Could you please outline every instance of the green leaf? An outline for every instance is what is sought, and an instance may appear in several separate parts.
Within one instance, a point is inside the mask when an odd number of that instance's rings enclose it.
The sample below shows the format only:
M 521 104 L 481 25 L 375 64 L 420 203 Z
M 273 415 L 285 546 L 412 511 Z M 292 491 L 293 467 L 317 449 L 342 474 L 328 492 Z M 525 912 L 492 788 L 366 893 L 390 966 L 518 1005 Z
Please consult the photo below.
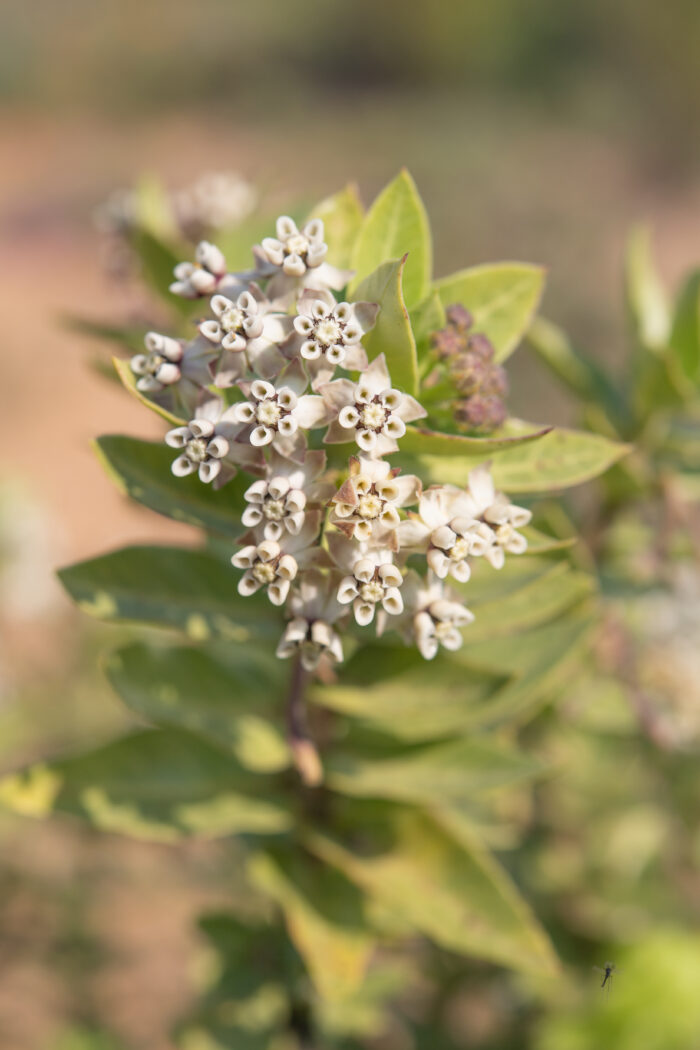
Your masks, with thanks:
M 398 745 L 395 738 L 371 736 L 357 732 L 354 746 L 352 737 L 324 756 L 325 781 L 331 789 L 351 796 L 433 804 L 464 802 L 481 792 L 495 789 L 538 774 L 544 768 L 539 761 L 486 738 L 466 737 L 418 746 Z
M 227 642 L 227 662 L 220 661 L 200 650 L 185 647 L 158 649 L 136 643 L 109 655 L 104 666 L 110 683 L 128 707 L 140 717 L 154 724 L 191 730 L 232 751 L 241 766 L 252 771 L 273 773 L 288 767 L 290 758 L 289 750 L 280 729 L 282 717 L 275 699 L 281 695 L 283 675 L 277 663 L 265 658 L 255 646 Z
M 136 386 L 137 379 L 132 370 L 128 360 L 113 357 L 112 362 L 119 378 L 126 390 L 142 404 L 170 423 L 176 426 L 184 425 L 187 421 L 145 396 Z
M 511 354 L 527 331 L 539 304 L 544 286 L 545 272 L 541 267 L 520 263 L 500 263 L 477 266 L 440 279 L 435 286 L 445 307 L 459 302 L 468 309 L 474 318 L 474 331 L 485 334 L 495 347 L 497 360 L 502 361 Z
M 242 532 L 241 515 L 246 505 L 242 494 L 250 484 L 250 478 L 240 473 L 222 489 L 216 490 L 210 485 L 203 484 L 195 474 L 179 479 L 172 474 L 171 466 L 174 456 L 173 450 L 161 442 L 149 442 L 118 435 L 106 435 L 96 440 L 95 445 L 98 456 L 106 471 L 125 495 L 161 514 L 180 522 L 216 532 L 236 539 Z
M 42 817 L 56 811 L 82 817 L 98 828 L 139 838 L 168 842 L 190 835 L 212 838 L 237 833 L 278 833 L 291 827 L 291 815 L 281 798 L 276 798 L 271 780 L 240 770 L 231 757 L 196 736 L 172 730 L 145 730 L 74 757 L 34 766 L 0 780 L 0 803 L 21 814 Z
M 217 636 L 241 642 L 260 636 L 276 636 L 280 628 L 279 613 L 261 594 L 244 599 L 237 592 L 238 572 L 218 558 L 199 550 L 162 546 L 142 546 L 125 548 L 63 569 L 58 574 L 65 588 L 83 611 L 100 619 L 128 621 L 182 629 L 196 642 Z
M 158 176 L 153 173 L 145 173 L 139 179 L 134 191 L 136 221 L 141 230 L 147 232 L 155 238 L 161 238 L 165 240 L 173 240 L 177 234 L 177 225 L 168 191 Z
M 402 278 L 406 257 L 402 259 L 385 262 L 359 285 L 353 298 L 362 301 L 378 302 L 381 308 L 375 326 L 362 340 L 370 360 L 384 352 L 392 383 L 412 395 L 416 396 L 418 385 L 416 347 L 402 293 Z
M 692 272 L 683 286 L 675 308 L 670 339 L 671 348 L 685 376 L 695 383 L 700 377 L 700 269 Z
M 318 994 L 325 1000 L 342 1000 L 358 990 L 362 984 L 374 947 L 374 940 L 364 915 L 363 899 L 356 886 L 335 869 L 329 868 L 296 849 L 259 852 L 249 859 L 248 870 L 251 880 L 256 887 L 274 899 L 283 910 L 290 938 L 304 960 Z
M 490 456 L 492 460 L 491 470 L 496 486 L 510 494 L 557 490 L 582 483 L 600 475 L 630 451 L 630 446 L 590 433 L 557 428 L 544 435 L 536 441 L 493 451 Z M 421 455 L 417 457 L 418 470 L 424 480 L 465 485 L 468 473 L 476 464 L 476 457 L 442 457 Z
M 469 601 L 469 584 L 458 587 L 477 618 L 464 633 L 465 641 L 470 645 L 497 637 L 515 634 L 551 620 L 575 604 L 595 593 L 595 584 L 593 578 L 581 572 L 572 571 L 565 562 L 558 562 L 545 573 L 506 596 L 499 595 L 489 602 Z
M 354 248 L 364 218 L 364 209 L 359 198 L 357 187 L 352 183 L 342 190 L 326 198 L 313 208 L 307 219 L 320 218 L 324 224 L 324 239 L 328 246 L 328 262 L 344 270 L 351 267 Z
M 358 287 L 370 274 L 388 260 L 408 256 L 403 288 L 406 304 L 410 308 L 423 300 L 429 292 L 432 264 L 432 244 L 429 223 L 425 208 L 410 174 L 404 169 L 378 196 L 367 213 L 359 233 L 352 259 L 352 268 L 357 272 L 350 285 L 354 299 L 370 298 L 359 294 Z
M 188 316 L 193 310 L 193 301 L 173 295 L 170 291 L 170 285 L 174 279 L 174 268 L 181 260 L 172 248 L 157 236 L 145 229 L 135 229 L 131 235 L 131 243 L 140 261 L 144 277 L 154 292 L 172 308 Z
M 517 969 L 550 974 L 556 970 L 556 961 L 548 940 L 505 873 L 476 838 L 470 841 L 460 826 L 458 838 L 446 822 L 414 810 L 387 806 L 379 809 L 374 805 L 367 811 L 365 840 L 371 840 L 371 852 L 353 851 L 336 839 L 320 833 L 309 833 L 308 845 L 321 859 L 335 866 L 375 898 L 391 913 L 448 950 L 490 960 Z M 358 809 L 359 824 L 363 809 Z
M 405 434 L 401 439 L 401 451 L 407 455 L 425 455 L 445 457 L 472 456 L 477 463 L 493 452 L 502 449 L 508 449 L 529 442 L 538 440 L 554 429 L 550 427 L 543 427 L 519 434 L 511 434 L 507 431 L 503 434 L 480 437 L 443 433 L 423 428 L 409 426 Z M 525 428 L 530 425 L 522 424 Z
M 667 343 L 670 327 L 669 309 L 666 295 L 654 265 L 651 250 L 650 230 L 640 227 L 633 231 L 628 240 L 625 263 L 625 287 L 628 310 L 632 322 L 637 343 L 640 347 L 656 351 L 663 350 Z

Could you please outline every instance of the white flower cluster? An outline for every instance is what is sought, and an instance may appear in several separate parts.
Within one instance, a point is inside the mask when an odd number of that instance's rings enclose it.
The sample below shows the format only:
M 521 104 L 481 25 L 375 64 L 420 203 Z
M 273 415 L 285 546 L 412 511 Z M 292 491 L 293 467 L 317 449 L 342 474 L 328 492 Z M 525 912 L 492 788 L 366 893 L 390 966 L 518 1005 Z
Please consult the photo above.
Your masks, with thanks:
M 496 491 L 487 469 L 472 470 L 465 489 L 435 485 L 424 492 L 418 476 L 404 475 L 384 458 L 397 452 L 408 425 L 427 415 L 416 399 L 393 386 L 383 353 L 369 362 L 361 340 L 377 321 L 378 304 L 337 300 L 330 289 L 341 291 L 350 276 L 327 263 L 323 223 L 316 219 L 299 228 L 290 217 L 279 218 L 275 234 L 254 248 L 255 268 L 245 273 L 230 273 L 220 249 L 204 241 L 198 245 L 194 263 L 179 263 L 170 291 L 185 298 L 208 298 L 211 317 L 198 321 L 198 334 L 188 343 L 149 332 L 145 353 L 131 359 L 138 390 L 172 408 L 189 407 L 189 422 L 170 431 L 165 439 L 178 453 L 171 469 L 178 476 L 197 473 L 200 480 L 220 488 L 241 467 L 255 477 L 244 494 L 241 547 L 231 561 L 240 572 L 238 592 L 245 597 L 263 590 L 272 604 L 287 608 L 290 618 L 276 652 L 281 659 L 297 654 L 304 668 L 314 670 L 321 661 L 343 660 L 339 629 L 352 618 L 361 629 L 375 623 L 377 634 L 395 627 L 430 660 L 442 646 L 451 651 L 462 645 L 461 629 L 474 618 L 458 595 L 444 585 L 449 575 L 461 584 L 469 579 L 471 560 L 482 557 L 499 569 L 507 553 L 522 553 L 527 542 L 518 529 L 529 521 L 530 514 Z M 314 430 L 324 430 L 324 444 L 354 444 L 348 467 L 328 468 L 326 453 L 307 444 Z M 424 578 L 409 564 L 409 559 L 428 568 Z M 356 375 L 335 376 L 337 368 Z

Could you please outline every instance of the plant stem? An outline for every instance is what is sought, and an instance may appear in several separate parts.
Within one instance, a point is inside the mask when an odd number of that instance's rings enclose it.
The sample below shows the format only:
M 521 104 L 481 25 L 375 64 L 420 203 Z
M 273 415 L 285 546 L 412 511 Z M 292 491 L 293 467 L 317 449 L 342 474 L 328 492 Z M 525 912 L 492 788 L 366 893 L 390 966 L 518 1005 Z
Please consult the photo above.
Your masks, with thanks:
M 293 666 L 287 702 L 287 718 L 288 740 L 295 766 L 304 784 L 310 787 L 318 786 L 324 777 L 320 757 L 307 729 L 306 713 L 304 695 L 308 677 L 301 664 L 300 659 L 296 659 Z

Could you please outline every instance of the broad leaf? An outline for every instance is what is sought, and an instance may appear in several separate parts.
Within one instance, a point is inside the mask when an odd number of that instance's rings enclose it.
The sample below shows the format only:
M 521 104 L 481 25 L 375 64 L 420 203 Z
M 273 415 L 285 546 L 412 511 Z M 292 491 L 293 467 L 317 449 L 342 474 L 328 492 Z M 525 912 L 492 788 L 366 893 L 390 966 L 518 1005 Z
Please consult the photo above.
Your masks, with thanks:
M 265 660 L 259 650 L 248 645 L 227 642 L 227 662 L 220 661 L 200 650 L 185 647 L 158 649 L 136 643 L 109 655 L 105 662 L 105 671 L 110 682 L 127 706 L 139 716 L 157 725 L 177 727 L 193 731 L 232 751 L 240 765 L 255 772 L 276 772 L 289 766 L 289 750 L 280 729 L 283 720 L 275 699 L 282 695 L 284 674 L 277 662 Z
M 685 376 L 692 381 L 696 381 L 700 376 L 700 270 L 695 270 L 688 278 L 680 294 L 674 313 L 670 342 L 674 354 Z
M 509 356 L 526 333 L 539 304 L 544 285 L 545 272 L 541 267 L 519 263 L 497 263 L 473 267 L 437 281 L 435 286 L 445 307 L 457 303 L 464 305 L 474 317 L 474 331 L 485 334 L 495 347 L 497 360 L 501 361 Z
M 174 268 L 181 260 L 169 245 L 146 229 L 135 229 L 131 235 L 131 243 L 140 260 L 145 280 L 150 285 L 154 292 L 172 308 L 189 317 L 195 307 L 192 301 L 173 295 L 170 291 L 170 285 L 174 280 Z
M 113 364 L 119 378 L 126 390 L 146 407 L 174 426 L 184 425 L 187 421 L 144 395 L 136 386 L 137 378 L 132 371 L 129 361 L 121 358 L 112 358 Z
M 367 813 L 367 837 L 374 840 L 368 853 L 353 850 L 330 836 L 316 832 L 308 834 L 309 847 L 322 859 L 335 866 L 399 918 L 440 945 L 454 952 L 485 958 L 517 969 L 548 973 L 556 970 L 556 961 L 551 946 L 509 879 L 486 849 L 459 828 L 459 838 L 437 820 L 414 810 L 373 806 Z
M 63 569 L 58 573 L 63 585 L 83 611 L 100 619 L 129 621 L 182 629 L 196 642 L 218 636 L 243 643 L 253 637 L 277 635 L 280 628 L 273 606 L 261 595 L 245 598 L 237 594 L 238 571 L 210 554 L 195 549 L 161 546 L 142 546 L 125 548 Z
M 277 797 L 272 781 L 238 768 L 232 757 L 190 733 L 146 729 L 79 756 L 37 765 L 0 780 L 0 803 L 21 814 L 40 817 L 56 811 L 80 816 L 98 828 L 139 838 L 168 842 L 189 835 L 211 838 L 237 833 L 278 833 L 291 827 L 291 816 L 281 796 Z
M 599 476 L 630 451 L 630 446 L 590 433 L 557 428 L 533 442 L 493 451 L 489 457 L 492 461 L 491 469 L 495 484 L 509 494 L 550 491 L 570 487 Z M 422 455 L 417 457 L 417 467 L 425 481 L 465 485 L 469 471 L 476 465 L 478 457 L 464 456 L 452 458 Z
M 408 256 L 404 281 L 404 296 L 406 304 L 410 308 L 422 301 L 428 295 L 432 265 L 432 244 L 428 218 L 414 182 L 408 172 L 403 170 L 378 196 L 367 213 L 356 242 L 351 267 L 357 272 L 349 287 L 355 299 L 368 297 L 359 294 L 359 285 L 386 260 Z
M 324 1000 L 342 1000 L 361 987 L 374 946 L 374 939 L 364 916 L 363 898 L 356 886 L 335 869 L 327 867 L 297 849 L 291 850 L 272 850 L 256 854 L 250 859 L 248 870 L 253 884 L 276 901 L 283 910 L 290 938 L 304 960 L 317 991 Z
M 364 337 L 363 342 L 370 360 L 384 352 L 392 384 L 412 395 L 417 394 L 418 378 L 416 348 L 402 292 L 402 279 L 406 257 L 402 259 L 385 262 L 359 285 L 353 298 L 360 301 L 378 302 L 380 309 L 375 327 Z
M 322 201 L 311 210 L 308 219 L 319 218 L 324 222 L 324 239 L 328 246 L 328 262 L 344 270 L 351 267 L 354 248 L 364 218 L 364 210 L 355 185 L 350 184 L 342 190 Z
M 395 738 L 370 736 L 360 732 L 324 755 L 325 781 L 331 789 L 351 796 L 433 804 L 467 801 L 477 793 L 504 786 L 540 773 L 543 767 L 537 760 L 483 737 L 466 737 L 419 746 L 398 746 Z
M 480 460 L 496 450 L 508 449 L 518 445 L 540 439 L 551 431 L 553 427 L 534 428 L 520 434 L 493 435 L 488 437 L 480 437 L 443 433 L 419 427 L 409 427 L 401 440 L 401 451 L 407 455 L 423 455 L 451 457 L 468 455 Z
M 416 344 L 419 359 L 428 353 L 430 346 L 430 339 L 433 334 L 445 326 L 445 311 L 439 295 L 436 291 L 431 291 L 429 295 L 420 303 L 409 311 L 411 324 Z
M 250 478 L 240 473 L 218 492 L 210 485 L 202 483 L 196 474 L 180 478 L 173 476 L 171 466 L 176 453 L 162 442 L 149 442 L 125 436 L 105 435 L 95 442 L 96 451 L 105 469 L 124 494 L 155 511 L 180 522 L 214 531 L 222 535 L 236 538 L 242 534 L 241 515 L 246 506 L 243 493 L 250 483 Z

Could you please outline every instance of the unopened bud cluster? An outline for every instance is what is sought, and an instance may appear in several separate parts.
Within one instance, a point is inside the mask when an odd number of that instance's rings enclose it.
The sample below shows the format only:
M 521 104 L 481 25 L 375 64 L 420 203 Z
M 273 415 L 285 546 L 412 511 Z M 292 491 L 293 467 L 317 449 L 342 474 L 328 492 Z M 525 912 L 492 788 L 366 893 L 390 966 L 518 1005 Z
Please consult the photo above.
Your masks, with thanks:
M 494 349 L 486 335 L 473 331 L 474 321 L 469 311 L 460 304 L 454 304 L 446 309 L 447 326 L 433 334 L 432 341 L 433 350 L 447 368 L 458 395 L 453 411 L 456 422 L 462 429 L 479 433 L 489 433 L 503 424 L 507 417 L 505 398 L 508 392 L 507 376 L 504 369 L 496 363 Z
M 264 593 L 273 605 L 283 607 L 289 618 L 276 652 L 281 659 L 297 654 L 306 670 L 343 659 L 341 632 L 351 617 L 360 628 L 396 629 L 429 660 L 440 648 L 457 649 L 462 643 L 461 629 L 473 619 L 460 594 L 447 587 L 448 576 L 461 585 L 469 579 L 472 561 L 481 557 L 497 568 L 527 546 L 520 529 L 531 515 L 496 491 L 487 469 L 472 470 L 465 488 L 435 485 L 424 491 L 417 475 L 404 475 L 385 458 L 398 453 L 408 425 L 427 414 L 415 398 L 393 385 L 383 353 L 369 363 L 362 339 L 377 321 L 378 304 L 338 300 L 351 275 L 328 264 L 323 223 L 316 218 L 299 228 L 289 216 L 279 218 L 275 233 L 253 248 L 254 268 L 244 273 L 229 272 L 223 252 L 206 240 L 198 243 L 193 260 L 176 266 L 171 292 L 202 301 L 208 312 L 189 341 L 149 332 L 144 350 L 130 361 L 138 390 L 158 403 L 187 417 L 164 438 L 176 453 L 172 466 L 175 476 L 197 474 L 201 482 L 220 488 L 241 468 L 253 476 L 244 494 L 240 548 L 232 557 L 241 596 Z M 446 329 L 435 334 L 434 347 L 473 398 L 496 387 L 501 372 L 476 336 L 470 336 L 467 311 L 453 309 Z M 312 430 L 323 431 L 323 443 L 355 445 L 346 469 L 329 469 L 325 452 L 307 445 Z

